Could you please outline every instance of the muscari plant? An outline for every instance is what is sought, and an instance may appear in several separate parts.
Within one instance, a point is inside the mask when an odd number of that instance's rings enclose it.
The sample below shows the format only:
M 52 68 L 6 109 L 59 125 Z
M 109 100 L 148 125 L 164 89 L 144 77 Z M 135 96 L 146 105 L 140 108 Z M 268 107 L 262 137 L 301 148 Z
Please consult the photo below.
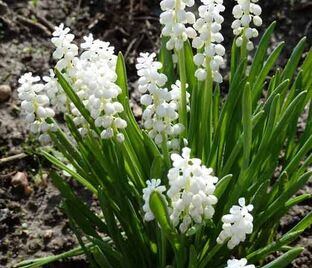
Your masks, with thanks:
M 222 67 L 226 65 L 224 57 L 226 53 L 221 32 L 224 8 L 222 0 L 202 0 L 198 10 L 198 18 L 187 9 L 195 4 L 193 0 L 164 0 L 160 3 L 162 11 L 160 18 L 162 29 L 161 47 L 158 54 L 142 53 L 137 60 L 138 84 L 143 112 L 141 127 L 137 122 L 130 107 L 125 66 L 122 54 L 114 55 L 114 49 L 109 43 L 93 39 L 92 35 L 85 37 L 79 48 L 74 42 L 74 35 L 62 23 L 53 34 L 52 43 L 57 47 L 53 55 L 57 62 L 55 69 L 42 79 L 29 73 L 20 78 L 19 96 L 23 113 L 32 133 L 36 134 L 44 145 L 39 152 L 57 168 L 50 176 L 64 197 L 62 207 L 81 246 L 63 254 L 20 263 L 18 267 L 38 267 L 58 259 L 85 254 L 91 267 L 229 267 L 253 267 L 276 268 L 285 267 L 302 252 L 304 248 L 288 246 L 312 223 L 311 213 L 286 233 L 278 235 L 279 221 L 292 207 L 311 198 L 310 194 L 295 195 L 309 179 L 312 173 L 308 169 L 312 161 L 312 51 L 304 53 L 306 38 L 301 39 L 284 68 L 275 66 L 284 46 L 283 41 L 270 50 L 270 39 L 275 27 L 273 22 L 265 31 L 252 58 L 250 51 L 254 50 L 253 38 L 258 36 L 257 26 L 261 25 L 261 9 L 256 0 L 238 0 L 233 10 L 234 20 L 232 26 L 235 37 L 230 55 L 229 85 L 223 85 Z M 64 175 L 69 175 L 93 194 L 100 205 L 91 209 L 69 185 Z M 304 111 L 308 111 L 305 128 L 298 131 L 298 123 Z M 280 257 L 269 263 L 265 262 L 268 255 L 278 251 Z M 64 121 L 61 125 L 55 118 L 56 114 L 64 114 Z

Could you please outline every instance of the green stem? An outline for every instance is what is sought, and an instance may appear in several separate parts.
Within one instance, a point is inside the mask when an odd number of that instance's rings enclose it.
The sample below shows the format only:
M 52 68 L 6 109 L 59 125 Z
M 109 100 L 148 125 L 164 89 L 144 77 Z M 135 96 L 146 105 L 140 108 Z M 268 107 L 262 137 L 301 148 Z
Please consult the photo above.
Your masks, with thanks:
M 167 167 L 168 169 L 170 166 L 170 158 L 168 149 L 167 140 L 168 142 L 167 135 L 164 133 L 162 133 L 162 144 L 161 144 L 163 156 Z
M 162 229 L 161 234 L 161 267 L 165 267 L 166 265 L 166 247 L 167 249 L 166 237 Z
M 188 122 L 187 121 L 187 94 L 186 89 L 187 79 L 186 72 L 185 59 L 185 55 L 184 48 L 181 49 L 176 51 L 178 57 L 178 61 L 179 73 L 181 85 L 181 96 L 179 108 L 179 122 L 184 125 L 185 129 L 181 136 L 181 138 L 183 138 L 187 137 Z
M 206 257 L 204 257 L 204 258 L 201 262 L 199 266 L 199 268 L 200 268 L 211 267 L 206 265 L 210 262 L 210 261 L 218 252 L 223 246 L 223 244 L 216 244 L 210 251 Z
M 199 133 L 200 136 L 198 137 L 200 142 L 199 150 L 201 150 L 201 154 L 203 162 L 205 162 L 208 155 L 209 154 L 212 141 L 212 126 L 211 115 L 213 87 L 213 83 L 212 72 L 210 66 L 210 59 L 208 59 L 206 65 L 207 77 L 205 81 L 205 85 L 203 94 L 202 105 L 202 112 L 201 129 Z
M 243 42 L 240 50 L 241 54 L 240 57 L 241 61 L 246 60 L 245 64 L 246 64 L 245 68 L 247 65 L 247 60 L 248 54 L 247 45 L 248 41 L 246 37 L 245 36 L 245 32 L 244 30 Z

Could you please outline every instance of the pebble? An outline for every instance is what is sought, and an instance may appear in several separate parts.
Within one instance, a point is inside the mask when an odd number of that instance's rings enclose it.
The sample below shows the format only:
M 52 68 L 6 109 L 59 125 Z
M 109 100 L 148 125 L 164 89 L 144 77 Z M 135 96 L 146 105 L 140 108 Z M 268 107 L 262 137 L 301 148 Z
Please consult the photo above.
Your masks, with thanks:
M 15 187 L 19 187 L 23 188 L 24 192 L 25 195 L 27 196 L 31 194 L 32 190 L 29 185 L 28 179 L 26 174 L 22 172 L 17 172 L 13 177 L 11 181 L 11 184 Z
M 10 86 L 8 85 L 0 85 L 0 103 L 3 103 L 9 100 L 11 96 L 12 91 Z
M 49 229 L 50 230 L 46 230 L 43 235 L 43 238 L 46 240 L 50 240 L 53 236 L 53 230 Z

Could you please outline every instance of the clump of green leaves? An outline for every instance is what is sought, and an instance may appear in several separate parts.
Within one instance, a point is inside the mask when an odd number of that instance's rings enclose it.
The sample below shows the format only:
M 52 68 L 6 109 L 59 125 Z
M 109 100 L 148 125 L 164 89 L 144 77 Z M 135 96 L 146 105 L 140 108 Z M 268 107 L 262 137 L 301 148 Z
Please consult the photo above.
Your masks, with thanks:
M 83 135 L 78 129 L 70 112 L 64 115 L 67 132 L 58 127 L 49 131 L 54 148 L 63 155 L 70 167 L 45 148 L 40 149 L 40 154 L 47 158 L 59 171 L 65 171 L 98 198 L 101 214 L 94 213 L 56 170 L 50 175 L 64 198 L 63 208 L 80 243 L 80 247 L 59 256 L 21 262 L 18 267 L 38 267 L 61 258 L 84 254 L 92 267 L 203 267 L 225 267 L 226 261 L 232 257 L 245 258 L 251 263 L 267 268 L 284 267 L 300 254 L 304 248 L 298 247 L 292 249 L 287 246 L 297 239 L 312 223 L 311 213 L 285 234 L 277 236 L 280 219 L 294 206 L 311 198 L 310 194 L 295 195 L 312 176 L 308 168 L 312 162 L 312 50 L 304 54 L 306 38 L 302 39 L 295 48 L 285 67 L 275 67 L 284 46 L 283 42 L 279 44 L 268 54 L 270 40 L 276 24 L 272 23 L 263 35 L 251 64 L 247 64 L 247 52 L 244 46 L 238 48 L 234 42 L 231 53 L 230 81 L 227 95 L 223 97 L 220 91 L 220 86 L 199 81 L 195 77 L 192 46 L 186 41 L 179 55 L 184 59 L 175 67 L 171 52 L 166 48 L 167 38 L 163 38 L 158 58 L 163 67 L 161 71 L 167 76 L 169 85 L 179 77 L 191 97 L 189 114 L 181 108 L 183 124 L 187 127 L 181 135 L 181 142 L 186 138 L 193 157 L 199 158 L 205 166 L 213 168 L 215 176 L 219 178 L 215 192 L 218 201 L 213 218 L 182 233 L 173 226 L 169 213 L 167 200 L 157 190 L 151 193 L 149 204 L 155 218 L 154 222 L 145 222 L 144 217 L 142 192 L 148 179 L 158 178 L 168 186 L 167 174 L 171 164 L 162 146 L 158 147 L 147 133 L 139 127 L 130 108 L 126 71 L 123 57 L 119 53 L 116 65 L 117 84 L 121 91 L 118 100 L 124 108 L 119 117 L 127 122 L 127 127 L 121 130 L 124 137 L 123 144 L 114 139 L 104 139 L 92 116 L 63 72 L 55 70 L 58 82 L 66 94 L 69 102 L 73 104 L 88 124 L 88 131 Z M 243 243 L 231 250 L 224 244 L 218 244 L 216 240 L 222 229 L 222 218 L 242 195 L 253 207 L 253 231 Z M 298 122 L 305 111 L 308 111 L 307 123 L 302 133 L 298 133 Z M 277 251 L 282 252 L 281 256 L 272 262 L 265 265 L 266 256 Z M 46 123 L 58 125 L 49 117 Z

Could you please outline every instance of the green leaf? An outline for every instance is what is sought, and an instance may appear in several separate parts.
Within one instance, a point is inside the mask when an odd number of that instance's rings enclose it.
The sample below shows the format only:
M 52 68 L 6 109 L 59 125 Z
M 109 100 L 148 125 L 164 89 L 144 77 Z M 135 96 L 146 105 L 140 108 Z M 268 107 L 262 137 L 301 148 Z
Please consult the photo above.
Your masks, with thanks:
M 97 216 L 91 211 L 89 207 L 85 204 L 77 197 L 69 186 L 57 173 L 53 172 L 52 171 L 51 176 L 53 183 L 58 189 L 61 193 L 64 198 L 73 204 L 80 211 L 80 215 L 83 215 L 83 217 L 89 220 L 92 224 L 96 225 L 99 231 L 103 233 L 107 233 L 108 231 L 106 224 Z
M 161 46 L 159 54 L 159 60 L 162 64 L 162 68 L 161 68 L 160 72 L 166 75 L 168 79 L 166 86 L 168 88 L 170 88 L 171 85 L 175 83 L 176 79 L 176 75 L 174 69 L 174 65 L 172 57 L 172 52 L 168 50 L 167 51 L 166 44 L 170 38 L 163 36 L 161 39 Z
M 87 180 L 71 169 L 69 168 L 58 159 L 50 154 L 43 150 L 41 150 L 40 153 L 41 154 L 48 160 L 53 164 L 58 167 L 62 170 L 65 171 L 75 178 L 75 179 L 88 189 L 95 194 L 97 194 L 97 191 L 94 186 L 87 181 Z
M 169 237 L 173 235 L 175 233 L 174 229 L 171 224 L 166 202 L 163 195 L 157 191 L 153 191 L 150 196 L 149 202 L 150 208 L 156 219 L 162 228 L 162 229 Z
M 306 42 L 306 37 L 305 37 L 301 39 L 293 51 L 293 52 L 282 74 L 283 79 L 289 79 L 291 80 L 296 70 L 301 58 Z
M 81 246 L 80 246 L 73 249 L 67 251 L 60 254 L 45 257 L 23 261 L 19 263 L 14 267 L 18 268 L 37 268 L 42 267 L 57 261 L 82 255 L 84 254 L 84 252 Z M 93 243 L 89 243 L 84 246 L 89 250 L 90 250 L 91 252 L 94 247 Z
M 312 136 L 310 136 L 310 137 L 306 142 L 300 149 L 294 157 L 293 156 L 290 162 L 286 167 L 284 170 L 289 174 L 293 174 L 293 172 L 295 172 L 302 159 L 312 148 Z
M 192 46 L 191 46 L 190 42 L 185 42 L 184 48 L 185 52 L 185 58 L 186 70 L 187 80 L 189 87 L 188 86 L 188 91 L 192 93 L 195 88 L 196 88 L 197 82 L 195 75 L 196 67 L 194 63 L 193 56 Z
M 281 52 L 284 47 L 284 42 L 281 42 L 274 50 L 270 55 L 264 64 L 262 69 L 257 77 L 256 81 L 253 86 L 252 90 L 253 94 L 252 98 L 254 104 L 258 101 L 259 97 L 261 94 L 263 86 L 263 84 L 267 76 L 272 68 L 276 62 Z M 286 80 L 286 79 L 287 78 L 283 79 Z
M 281 268 L 285 267 L 294 260 L 297 256 L 303 252 L 304 248 L 300 247 L 299 247 L 292 249 L 278 258 L 266 265 L 261 268 Z
M 304 184 L 308 181 L 312 174 L 312 171 L 311 171 L 304 174 L 297 179 L 293 181 L 291 180 L 289 181 L 285 191 L 280 194 L 268 207 L 265 211 L 260 214 L 259 215 L 259 220 L 260 220 L 257 226 L 261 226 L 264 222 L 269 221 L 271 217 L 283 207 L 284 207 L 285 203 L 290 198 L 300 189 L 304 186 Z
M 298 224 L 291 229 L 288 233 L 298 232 L 299 231 L 303 232 L 305 229 L 309 228 L 312 224 L 312 212 L 311 212 L 303 218 Z
M 240 172 L 245 172 L 245 171 L 248 167 L 250 159 L 251 148 L 252 144 L 252 109 L 251 92 L 250 85 L 251 84 L 247 83 L 244 90 L 243 95 L 242 109 L 243 115 L 242 113 L 243 133 L 243 141 L 244 139 L 243 146 L 244 149 L 243 154 L 243 162 L 242 171 Z
M 157 191 L 153 191 L 150 196 L 149 202 L 150 208 L 155 218 L 161 227 L 162 230 L 174 248 L 177 252 L 181 252 L 181 248 L 183 250 L 176 231 L 172 225 L 170 219 L 167 206 L 167 203 L 162 194 Z
M 163 178 L 165 174 L 166 170 L 166 167 L 163 158 L 159 156 L 156 156 L 152 164 L 151 170 L 150 173 L 150 178 L 155 178 L 155 179 L 159 178 Z
M 287 245 L 299 237 L 298 236 L 303 232 L 301 231 L 296 231 L 298 232 L 294 232 L 288 233 L 281 238 L 276 242 L 271 243 L 264 248 L 260 249 L 257 250 L 253 252 L 246 257 L 250 262 L 255 262 L 263 260 L 271 253 L 280 250 L 283 246 Z
M 276 25 L 276 21 L 274 21 L 266 30 L 261 39 L 254 58 L 251 68 L 248 80 L 252 86 L 253 84 L 258 73 L 260 72 L 267 53 L 267 51 L 272 34 L 274 32 Z
M 55 69 L 56 76 L 58 80 L 59 83 L 65 92 L 68 97 L 79 111 L 84 118 L 85 118 L 92 128 L 96 130 L 96 128 L 94 124 L 94 121 L 90 115 L 89 111 L 87 110 L 82 102 L 78 96 L 69 83 L 63 75 L 58 69 Z
M 189 261 L 188 268 L 197 268 L 198 266 L 197 254 L 196 249 L 193 244 L 192 246 L 191 244 L 190 248 L 189 253 L 190 258 L 189 256 Z
M 225 176 L 217 183 L 216 187 L 216 191 L 215 189 L 214 195 L 219 199 L 223 194 L 226 190 L 229 184 L 229 183 L 233 177 L 233 176 L 234 175 L 230 174 Z

